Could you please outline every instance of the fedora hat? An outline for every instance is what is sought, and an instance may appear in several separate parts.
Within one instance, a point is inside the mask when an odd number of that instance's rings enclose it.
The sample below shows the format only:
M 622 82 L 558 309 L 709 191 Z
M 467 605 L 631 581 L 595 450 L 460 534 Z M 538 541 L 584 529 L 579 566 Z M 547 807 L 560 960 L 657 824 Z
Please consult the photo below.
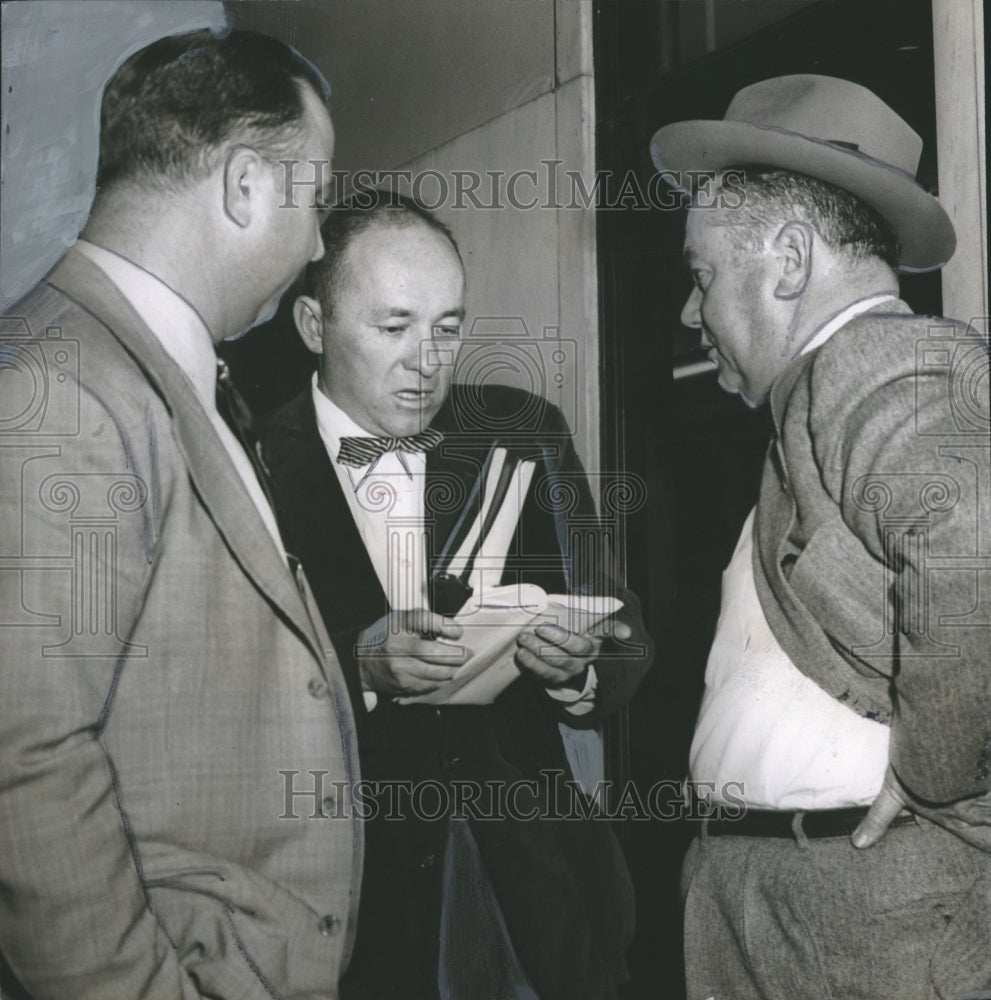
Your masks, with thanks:
M 684 121 L 664 126 L 655 133 L 651 142 L 651 156 L 658 170 L 674 172 L 679 179 L 686 171 L 763 165 L 809 175 L 848 191 L 878 211 L 895 232 L 901 246 L 900 267 L 904 270 L 932 270 L 948 262 L 957 244 L 952 224 L 940 203 L 915 180 L 922 144 L 921 138 L 869 89 L 848 81 L 820 75 L 793 75 L 770 79 L 744 88 L 735 95 L 723 120 Z

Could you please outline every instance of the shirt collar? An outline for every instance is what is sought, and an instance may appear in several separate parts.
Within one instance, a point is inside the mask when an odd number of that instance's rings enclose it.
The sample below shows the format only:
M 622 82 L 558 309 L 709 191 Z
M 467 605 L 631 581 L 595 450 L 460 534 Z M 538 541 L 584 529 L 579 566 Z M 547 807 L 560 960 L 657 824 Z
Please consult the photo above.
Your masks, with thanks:
M 341 437 L 378 437 L 359 425 L 322 392 L 318 384 L 318 373 L 314 373 L 312 380 L 312 392 L 318 428 L 319 432 L 335 462 L 340 449 Z
M 99 245 L 80 239 L 74 247 L 103 271 L 118 288 L 172 359 L 188 377 L 201 401 L 210 408 L 215 407 L 216 357 L 214 341 L 205 323 L 196 310 L 176 292 L 156 276 L 124 257 Z
M 360 426 L 321 391 L 318 384 L 318 373 L 314 372 L 311 387 L 318 431 L 326 449 L 336 468 L 346 472 L 355 491 L 378 468 L 380 463 L 390 454 L 394 455 L 399 466 L 408 478 L 413 479 L 413 471 L 424 472 L 427 457 L 422 452 L 412 453 L 392 452 L 385 455 L 365 466 L 357 468 L 338 463 L 342 437 L 379 437 Z
M 890 292 L 880 292 L 856 301 L 834 314 L 821 326 L 817 329 L 801 351 L 801 356 L 823 345 L 832 335 L 857 316 L 887 301 L 897 301 L 897 295 Z

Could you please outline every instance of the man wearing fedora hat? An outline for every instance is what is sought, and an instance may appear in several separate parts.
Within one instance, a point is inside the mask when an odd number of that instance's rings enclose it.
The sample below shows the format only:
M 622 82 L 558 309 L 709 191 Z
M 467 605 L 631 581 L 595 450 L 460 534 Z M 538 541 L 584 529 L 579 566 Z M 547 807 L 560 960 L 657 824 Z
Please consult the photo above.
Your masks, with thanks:
M 751 85 L 736 95 L 723 121 L 682 122 L 659 129 L 651 144 L 654 163 L 670 179 L 712 170 L 716 192 L 732 167 L 732 199 L 696 198 L 688 212 L 684 253 L 694 281 L 681 321 L 700 330 L 723 387 L 753 406 L 769 401 L 775 423 L 758 499 L 723 578 L 723 600 L 690 758 L 690 776 L 696 788 L 742 788 L 743 817 L 705 819 L 685 861 L 686 963 L 690 1000 L 955 997 L 991 986 L 991 836 L 989 679 L 991 675 L 988 352 L 986 342 L 966 325 L 916 314 L 898 298 L 897 270 L 937 269 L 953 255 L 955 232 L 940 204 L 915 181 L 921 139 L 873 93 L 854 83 L 820 76 L 789 76 Z

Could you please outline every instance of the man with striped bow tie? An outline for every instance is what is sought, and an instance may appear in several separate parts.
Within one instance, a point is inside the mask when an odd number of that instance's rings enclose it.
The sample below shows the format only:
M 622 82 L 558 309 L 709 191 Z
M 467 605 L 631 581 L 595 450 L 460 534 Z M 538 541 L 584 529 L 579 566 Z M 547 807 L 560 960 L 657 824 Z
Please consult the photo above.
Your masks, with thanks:
M 560 593 L 616 591 L 611 574 L 582 579 L 582 565 L 568 543 L 569 517 L 595 518 L 592 497 L 562 414 L 545 400 L 507 387 L 452 385 L 464 314 L 465 270 L 450 231 L 415 202 L 392 192 L 369 192 L 356 205 L 333 209 L 323 227 L 326 257 L 308 271 L 293 313 L 300 336 L 320 360 L 312 385 L 271 420 L 262 435 L 280 522 L 289 549 L 301 559 L 344 666 L 358 719 L 363 775 L 378 782 L 412 782 L 414 796 L 389 817 L 370 816 L 358 942 L 345 997 L 459 998 L 473 996 L 611 998 L 625 977 L 623 956 L 632 931 L 632 891 L 621 853 L 606 823 L 548 823 L 505 815 L 493 822 L 476 821 L 471 809 L 433 809 L 454 787 L 527 784 L 515 804 L 537 816 L 553 785 L 571 776 L 557 722 L 587 729 L 631 697 L 649 662 L 649 647 L 632 594 L 604 631 L 579 633 L 544 627 L 524 630 L 504 658 L 521 672 L 490 704 L 409 704 L 435 695 L 470 657 L 471 634 L 449 618 L 469 594 L 502 583 L 529 583 Z M 547 501 L 558 482 L 573 486 L 576 500 L 567 511 Z M 428 806 L 415 793 L 429 785 L 437 793 Z

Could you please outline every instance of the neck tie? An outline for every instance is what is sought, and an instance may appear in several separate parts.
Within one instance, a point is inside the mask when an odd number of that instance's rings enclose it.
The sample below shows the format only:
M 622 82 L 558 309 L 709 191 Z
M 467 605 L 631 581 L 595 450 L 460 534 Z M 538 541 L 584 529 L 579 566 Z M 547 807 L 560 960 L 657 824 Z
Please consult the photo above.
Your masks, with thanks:
M 393 451 L 414 452 L 427 452 L 437 447 L 445 436 L 440 432 L 432 429 L 428 429 L 406 437 L 342 437 L 340 450 L 337 460 L 342 464 L 358 468 L 369 464 L 385 454 Z
M 275 509 L 269 485 L 269 473 L 262 456 L 259 442 L 255 432 L 251 413 L 246 403 L 234 384 L 227 363 L 218 356 L 217 360 L 216 407 L 219 414 L 231 430 L 245 452 L 252 466 L 264 494 L 270 506 Z

